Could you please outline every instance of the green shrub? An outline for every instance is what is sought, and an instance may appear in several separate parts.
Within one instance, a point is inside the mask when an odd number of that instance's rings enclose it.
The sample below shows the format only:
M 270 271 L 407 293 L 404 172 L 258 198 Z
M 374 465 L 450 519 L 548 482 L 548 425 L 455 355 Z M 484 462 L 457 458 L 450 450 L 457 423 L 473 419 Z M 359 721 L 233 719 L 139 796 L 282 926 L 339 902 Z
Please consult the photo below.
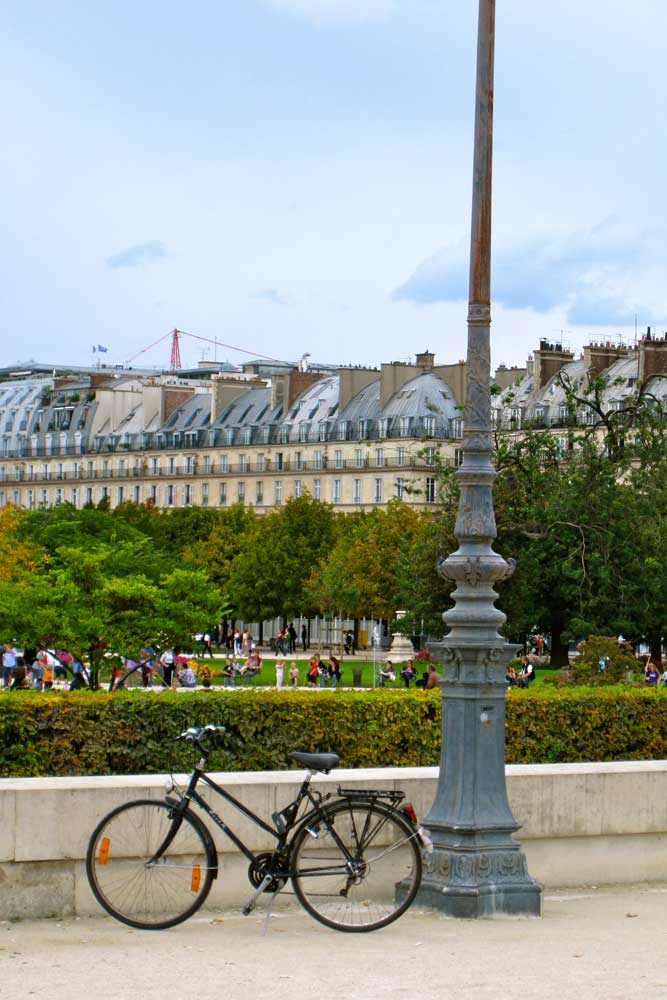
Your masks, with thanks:
M 213 722 L 227 726 L 228 734 L 209 759 L 212 770 L 269 770 L 290 768 L 289 750 L 338 751 L 343 768 L 435 765 L 439 762 L 441 706 L 440 692 L 402 691 L 293 691 L 251 690 L 225 693 L 224 689 L 189 693 L 57 693 L 17 692 L 0 697 L 0 775 L 7 776 L 121 774 L 189 770 L 193 761 L 192 750 L 173 739 L 185 727 Z M 511 691 L 507 697 L 506 754 L 508 762 L 522 763 L 667 758 L 667 690 L 608 687 Z
M 639 665 L 631 645 L 626 642 L 619 643 L 616 637 L 592 635 L 584 642 L 580 643 L 578 649 L 579 655 L 569 668 L 567 672 L 570 678 L 570 683 L 578 684 L 603 685 L 616 684 L 625 680 L 638 670 Z

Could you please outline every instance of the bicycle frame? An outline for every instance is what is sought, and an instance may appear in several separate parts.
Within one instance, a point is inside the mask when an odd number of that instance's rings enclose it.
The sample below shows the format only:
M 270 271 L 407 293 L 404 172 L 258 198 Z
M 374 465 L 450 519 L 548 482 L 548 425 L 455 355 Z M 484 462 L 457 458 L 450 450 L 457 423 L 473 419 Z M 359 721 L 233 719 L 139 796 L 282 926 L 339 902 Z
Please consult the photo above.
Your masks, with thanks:
M 316 812 L 328 797 L 310 789 L 313 772 L 309 771 L 301 786 L 296 798 L 280 812 L 273 815 L 275 826 L 270 825 L 207 775 L 204 770 L 205 761 L 201 761 L 192 771 L 184 796 L 178 801 L 167 799 L 181 815 L 187 810 L 192 802 L 196 803 L 226 835 L 247 858 L 252 863 L 258 863 L 258 855 L 251 851 L 234 831 L 202 796 L 196 789 L 200 780 L 210 787 L 215 793 L 237 809 L 247 817 L 257 826 L 276 839 L 276 844 L 273 852 L 276 857 L 283 851 L 295 826 L 300 825 Z M 177 825 L 170 832 L 164 842 L 151 860 L 156 862 L 169 846 L 178 829 Z M 297 819 L 300 808 L 306 798 L 312 808 Z M 292 873 L 281 872 L 281 876 L 289 877 Z
M 206 761 L 204 757 L 195 767 L 191 773 L 186 791 L 179 801 L 167 799 L 180 815 L 184 814 L 192 802 L 196 803 L 226 835 L 253 865 L 258 863 L 260 857 L 249 849 L 241 839 L 196 789 L 200 780 L 210 787 L 214 792 L 246 816 L 256 825 L 275 838 L 276 844 L 273 852 L 273 860 L 278 863 L 295 827 L 301 827 L 321 809 L 323 803 L 332 798 L 332 792 L 324 796 L 318 791 L 313 791 L 309 786 L 315 772 L 307 771 L 296 798 L 281 811 L 273 814 L 275 826 L 271 826 L 206 774 L 204 769 Z M 387 798 L 393 805 L 404 797 L 403 793 L 390 791 L 378 794 L 340 789 L 340 801 L 349 801 Z M 354 863 L 354 859 L 332 825 L 326 824 L 346 860 L 343 870 L 350 871 Z M 152 863 L 156 862 L 168 848 L 181 824 L 175 824 L 152 859 Z M 309 869 L 309 876 L 332 874 L 331 864 L 322 867 Z M 285 879 L 300 873 L 281 868 L 273 874 Z M 299 811 L 304 800 L 310 802 L 311 808 L 299 817 Z M 366 828 L 361 836 L 363 840 L 367 832 Z

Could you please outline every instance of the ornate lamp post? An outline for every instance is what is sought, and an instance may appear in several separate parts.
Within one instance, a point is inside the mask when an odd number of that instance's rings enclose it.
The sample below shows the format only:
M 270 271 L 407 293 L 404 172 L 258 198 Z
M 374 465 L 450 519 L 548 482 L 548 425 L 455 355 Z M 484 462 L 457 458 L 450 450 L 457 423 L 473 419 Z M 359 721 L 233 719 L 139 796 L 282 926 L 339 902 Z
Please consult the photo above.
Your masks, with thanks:
M 511 834 L 518 829 L 507 799 L 504 765 L 505 713 L 505 668 L 514 650 L 498 632 L 506 616 L 493 605 L 498 596 L 493 585 L 511 575 L 514 567 L 491 549 L 496 533 L 492 494 L 495 472 L 491 459 L 493 448 L 490 387 L 490 275 L 494 40 L 495 30 L 495 0 L 480 0 L 479 9 L 467 371 L 463 461 L 459 471 L 461 492 L 455 532 L 460 544 L 458 550 L 440 563 L 440 573 L 456 582 L 454 607 L 442 616 L 451 629 L 443 642 L 429 647 L 443 663 L 443 725 L 442 754 L 437 795 L 425 822 L 434 843 L 417 901 L 457 917 L 478 917 L 498 912 L 540 915 L 542 887 L 527 874 L 525 856 Z

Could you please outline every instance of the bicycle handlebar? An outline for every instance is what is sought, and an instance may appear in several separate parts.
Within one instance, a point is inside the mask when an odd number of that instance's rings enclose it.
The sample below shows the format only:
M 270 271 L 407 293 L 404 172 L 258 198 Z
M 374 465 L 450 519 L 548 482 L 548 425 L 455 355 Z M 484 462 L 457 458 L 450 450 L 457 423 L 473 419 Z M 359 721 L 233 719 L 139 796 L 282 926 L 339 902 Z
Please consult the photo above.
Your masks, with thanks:
M 194 727 L 190 727 L 183 731 L 176 739 L 177 741 L 182 740 L 197 744 L 201 744 L 202 739 L 212 735 L 216 735 L 223 736 L 226 732 L 226 727 L 213 724 L 209 724 L 201 728 Z

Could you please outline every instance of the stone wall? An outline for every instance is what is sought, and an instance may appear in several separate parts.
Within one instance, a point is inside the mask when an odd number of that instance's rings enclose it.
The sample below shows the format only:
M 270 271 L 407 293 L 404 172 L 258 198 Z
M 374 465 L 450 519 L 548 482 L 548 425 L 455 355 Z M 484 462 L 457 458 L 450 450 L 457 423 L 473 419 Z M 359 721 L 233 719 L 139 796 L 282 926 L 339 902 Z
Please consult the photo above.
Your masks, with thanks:
M 645 762 L 507 766 L 508 795 L 515 816 L 522 825 L 520 835 L 531 873 L 549 888 L 667 880 L 667 761 Z M 100 911 L 87 885 L 84 860 L 88 839 L 99 819 L 118 804 L 139 797 L 161 797 L 164 784 L 162 776 L 119 776 L 92 778 L 0 779 L 0 919 L 93 914 Z M 420 816 L 424 817 L 433 799 L 437 780 L 437 768 L 342 770 L 316 780 L 323 792 L 342 786 L 402 788 Z M 296 792 L 300 772 L 232 773 L 214 777 L 260 816 L 267 818 Z M 220 853 L 221 872 L 207 906 L 239 909 L 250 895 L 246 860 L 217 829 L 212 832 Z M 271 847 L 270 838 L 220 800 L 216 807 L 254 851 Z

